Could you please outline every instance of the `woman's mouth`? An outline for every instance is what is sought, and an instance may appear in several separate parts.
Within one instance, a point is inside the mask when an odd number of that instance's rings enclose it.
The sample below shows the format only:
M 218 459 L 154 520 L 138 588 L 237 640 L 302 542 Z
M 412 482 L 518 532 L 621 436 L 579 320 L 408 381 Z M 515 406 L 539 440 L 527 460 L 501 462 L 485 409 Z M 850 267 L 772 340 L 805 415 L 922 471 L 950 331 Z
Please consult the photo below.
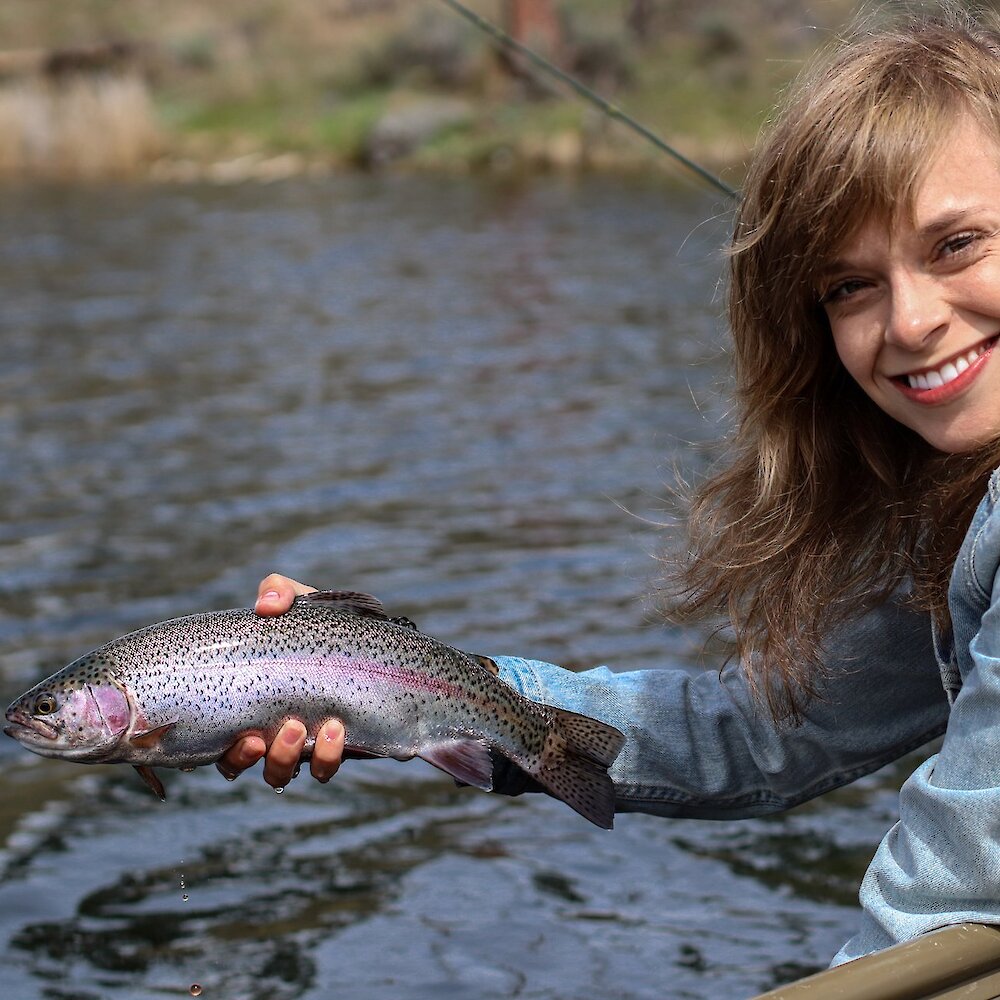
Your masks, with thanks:
M 895 380 L 905 395 L 912 399 L 928 403 L 944 402 L 960 392 L 976 378 L 999 339 L 995 336 L 962 353 L 949 359 L 935 368 L 922 370 L 897 376 Z

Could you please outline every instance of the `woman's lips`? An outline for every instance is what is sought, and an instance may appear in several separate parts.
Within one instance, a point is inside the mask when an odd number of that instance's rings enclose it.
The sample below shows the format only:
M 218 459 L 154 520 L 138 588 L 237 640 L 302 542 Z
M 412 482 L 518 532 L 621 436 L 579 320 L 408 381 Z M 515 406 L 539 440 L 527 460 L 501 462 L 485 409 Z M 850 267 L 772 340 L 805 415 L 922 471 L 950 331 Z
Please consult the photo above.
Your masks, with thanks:
M 893 381 L 899 390 L 909 399 L 925 405 L 935 405 L 947 402 L 964 392 L 978 376 L 989 359 L 997 342 L 997 337 L 995 336 L 978 347 L 962 353 L 932 369 L 924 369 L 919 372 L 893 377 Z M 921 376 L 923 381 L 940 382 L 943 377 L 949 379 L 941 384 L 932 384 L 925 388 L 909 384 L 913 379 Z M 968 366 L 961 370 L 955 364 L 964 358 Z M 951 371 L 947 370 L 950 365 Z

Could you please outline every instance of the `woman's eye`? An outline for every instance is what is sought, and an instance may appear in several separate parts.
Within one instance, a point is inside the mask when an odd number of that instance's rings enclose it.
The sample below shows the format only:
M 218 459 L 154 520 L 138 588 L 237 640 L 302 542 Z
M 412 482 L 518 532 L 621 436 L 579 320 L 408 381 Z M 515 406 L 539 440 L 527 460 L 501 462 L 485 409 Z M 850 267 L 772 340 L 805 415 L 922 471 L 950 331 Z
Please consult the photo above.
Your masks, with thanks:
M 51 714 L 57 710 L 57 702 L 54 696 L 50 694 L 41 694 L 36 700 L 34 706 L 34 714 L 39 715 L 44 715 Z
M 953 256 L 965 250 L 979 240 L 979 234 L 972 232 L 965 232 L 950 237 L 940 244 L 939 251 L 939 256 L 946 257 Z
M 832 285 L 821 294 L 820 301 L 821 306 L 846 299 L 866 286 L 865 282 L 859 279 L 845 279 Z

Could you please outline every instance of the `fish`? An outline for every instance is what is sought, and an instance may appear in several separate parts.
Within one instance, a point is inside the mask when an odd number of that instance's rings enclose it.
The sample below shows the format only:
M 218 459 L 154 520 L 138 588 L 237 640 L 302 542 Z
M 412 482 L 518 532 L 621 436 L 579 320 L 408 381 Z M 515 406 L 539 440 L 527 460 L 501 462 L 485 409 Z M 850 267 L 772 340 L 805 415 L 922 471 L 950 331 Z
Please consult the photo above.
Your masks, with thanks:
M 298 718 L 307 729 L 306 760 L 324 720 L 337 717 L 345 726 L 345 755 L 425 760 L 465 784 L 492 791 L 495 757 L 510 760 L 550 793 L 603 830 L 613 827 L 615 792 L 609 770 L 625 743 L 623 732 L 600 720 L 528 699 L 498 676 L 498 665 L 488 657 L 463 652 L 419 631 L 409 619 L 391 617 L 376 597 L 353 591 L 319 591 L 297 597 L 286 614 L 264 617 L 247 608 L 201 613 L 157 623 L 116 638 L 39 682 L 8 706 L 4 732 L 38 755 L 82 763 L 130 763 L 162 800 L 166 794 L 155 767 L 190 769 L 217 761 L 240 737 L 253 734 L 270 741 L 285 721 Z

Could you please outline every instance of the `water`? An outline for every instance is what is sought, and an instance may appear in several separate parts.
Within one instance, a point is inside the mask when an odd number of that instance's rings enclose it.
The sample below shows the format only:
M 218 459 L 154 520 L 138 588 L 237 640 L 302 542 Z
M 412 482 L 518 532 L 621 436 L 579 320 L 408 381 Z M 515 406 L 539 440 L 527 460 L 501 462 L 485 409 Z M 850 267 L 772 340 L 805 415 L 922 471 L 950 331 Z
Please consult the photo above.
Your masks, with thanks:
M 249 604 L 264 573 L 276 569 L 317 586 L 368 590 L 428 632 L 473 652 L 525 654 L 577 668 L 607 662 L 620 669 L 697 665 L 702 636 L 652 623 L 648 610 L 673 464 L 698 468 L 726 421 L 717 251 L 726 223 L 700 194 L 603 181 L 493 185 L 467 180 L 380 178 L 239 187 L 20 192 L 0 205 L 0 690 L 7 699 L 82 652 L 128 629 L 184 613 Z M 623 815 L 609 836 L 545 796 L 504 799 L 461 788 L 421 762 L 351 761 L 327 787 L 301 776 L 278 797 L 253 773 L 230 785 L 212 769 L 167 774 L 162 805 L 127 767 L 82 767 L 38 758 L 0 740 L 0 937 L 5 995 L 20 1000 L 108 1000 L 193 995 L 230 1000 L 317 1000 L 333 992 L 378 998 L 636 998 L 746 996 L 823 966 L 856 925 L 855 884 L 894 811 L 899 767 L 780 817 L 719 824 Z

